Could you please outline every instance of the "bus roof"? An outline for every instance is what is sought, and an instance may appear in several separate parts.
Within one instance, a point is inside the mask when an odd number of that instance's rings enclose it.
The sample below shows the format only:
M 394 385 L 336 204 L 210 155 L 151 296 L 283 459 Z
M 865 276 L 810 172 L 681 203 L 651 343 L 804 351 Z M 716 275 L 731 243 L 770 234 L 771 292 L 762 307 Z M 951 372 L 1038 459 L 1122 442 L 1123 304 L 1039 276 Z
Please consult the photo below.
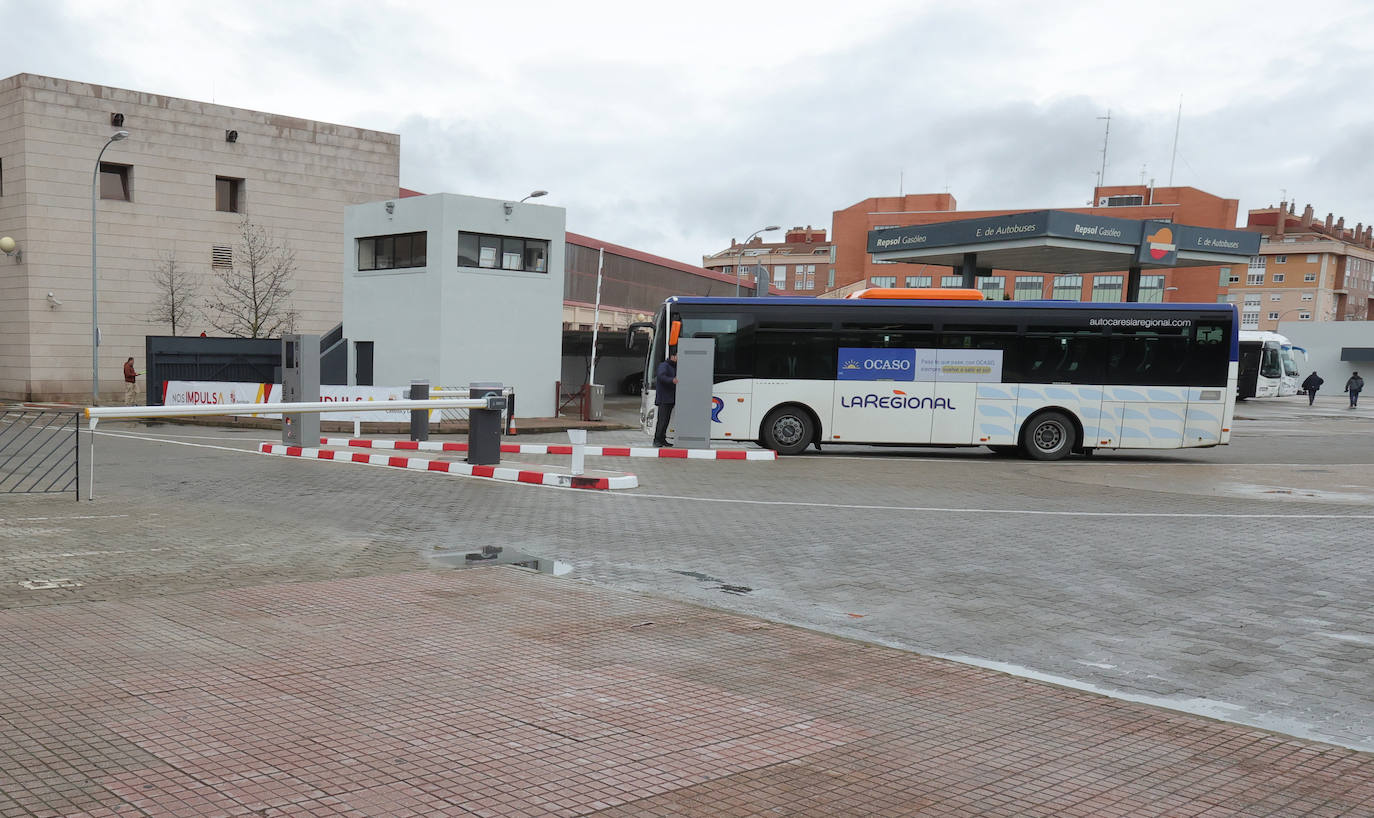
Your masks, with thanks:
M 1004 309 L 1034 307 L 1065 309 L 1128 311 L 1148 310 L 1155 311 L 1181 311 L 1185 312 L 1235 310 L 1234 304 L 1222 303 L 1085 302 L 1052 299 L 987 301 L 872 299 L 822 299 L 811 297 L 719 297 L 673 296 L 667 302 L 690 305 L 791 306 L 837 306 L 856 309 L 890 307 L 903 305 L 937 307 L 952 309 Z

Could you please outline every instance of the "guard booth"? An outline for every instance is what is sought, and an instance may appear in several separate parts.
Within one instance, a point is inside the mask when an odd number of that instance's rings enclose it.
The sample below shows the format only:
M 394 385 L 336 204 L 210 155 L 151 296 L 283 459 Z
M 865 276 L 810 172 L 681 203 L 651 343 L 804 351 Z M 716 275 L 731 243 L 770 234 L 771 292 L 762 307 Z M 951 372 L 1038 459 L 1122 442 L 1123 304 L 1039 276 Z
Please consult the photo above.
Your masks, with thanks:
M 281 341 L 282 359 L 282 403 L 320 402 L 320 339 L 318 335 L 284 334 Z M 284 444 L 305 447 L 318 447 L 320 439 L 320 415 L 316 412 L 282 415 L 282 440 Z

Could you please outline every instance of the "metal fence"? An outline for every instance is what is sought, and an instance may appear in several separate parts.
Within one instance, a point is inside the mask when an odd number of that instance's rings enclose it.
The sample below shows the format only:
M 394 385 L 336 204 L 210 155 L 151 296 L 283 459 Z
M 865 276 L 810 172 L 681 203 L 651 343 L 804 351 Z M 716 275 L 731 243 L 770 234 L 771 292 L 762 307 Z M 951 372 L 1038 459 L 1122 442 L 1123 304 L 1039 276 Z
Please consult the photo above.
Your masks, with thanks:
M 78 411 L 46 409 L 27 407 L 0 407 L 0 493 L 60 493 L 72 491 L 78 501 L 80 489 L 79 478 Z

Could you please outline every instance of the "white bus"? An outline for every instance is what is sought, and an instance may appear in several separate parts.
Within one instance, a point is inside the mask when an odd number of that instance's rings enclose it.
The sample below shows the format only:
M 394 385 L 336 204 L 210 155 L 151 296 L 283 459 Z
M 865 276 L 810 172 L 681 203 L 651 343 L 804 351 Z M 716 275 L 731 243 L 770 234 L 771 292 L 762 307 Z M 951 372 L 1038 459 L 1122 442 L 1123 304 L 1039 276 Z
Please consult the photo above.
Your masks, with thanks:
M 1294 346 L 1286 336 L 1273 331 L 1241 330 L 1239 334 L 1239 360 L 1238 395 L 1239 399 L 1290 396 L 1300 393 L 1302 379 L 1297 358 L 1299 354 L 1306 364 L 1306 352 L 1303 348 Z
M 647 431 L 654 423 L 654 372 L 679 337 L 715 339 L 711 439 L 753 441 L 787 455 L 828 444 L 874 444 L 986 446 L 997 452 L 1050 461 L 1099 449 L 1167 449 L 1228 444 L 1237 389 L 1237 315 L 1231 304 L 1211 305 L 907 299 L 888 291 L 884 297 L 849 299 L 671 297 L 663 303 L 653 323 L 635 327 L 653 330 L 646 359 L 641 419 Z

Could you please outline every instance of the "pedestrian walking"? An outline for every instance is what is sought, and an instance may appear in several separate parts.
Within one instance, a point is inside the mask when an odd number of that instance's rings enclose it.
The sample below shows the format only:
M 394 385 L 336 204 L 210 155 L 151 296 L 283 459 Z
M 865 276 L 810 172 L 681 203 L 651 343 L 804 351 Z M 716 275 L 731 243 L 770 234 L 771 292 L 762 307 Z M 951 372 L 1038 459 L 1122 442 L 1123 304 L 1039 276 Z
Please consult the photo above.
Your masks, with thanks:
M 137 392 L 136 378 L 138 374 L 134 368 L 134 357 L 129 357 L 125 363 L 123 368 L 123 372 L 125 385 L 125 406 L 136 406 Z
M 667 360 L 659 364 L 655 376 L 655 404 L 657 408 L 657 414 L 653 444 L 658 447 L 667 447 L 666 435 L 669 427 L 670 418 L 675 408 L 675 393 L 678 380 L 676 367 L 677 355 L 676 350 L 670 350 Z
M 1358 403 L 1358 397 L 1364 386 L 1364 382 L 1357 372 L 1353 372 L 1345 386 L 1345 390 L 1348 394 L 1350 403 L 1349 408 L 1356 408 Z
M 1309 398 L 1309 406 L 1313 405 L 1317 393 L 1324 381 L 1315 370 L 1303 381 L 1302 386 Z

